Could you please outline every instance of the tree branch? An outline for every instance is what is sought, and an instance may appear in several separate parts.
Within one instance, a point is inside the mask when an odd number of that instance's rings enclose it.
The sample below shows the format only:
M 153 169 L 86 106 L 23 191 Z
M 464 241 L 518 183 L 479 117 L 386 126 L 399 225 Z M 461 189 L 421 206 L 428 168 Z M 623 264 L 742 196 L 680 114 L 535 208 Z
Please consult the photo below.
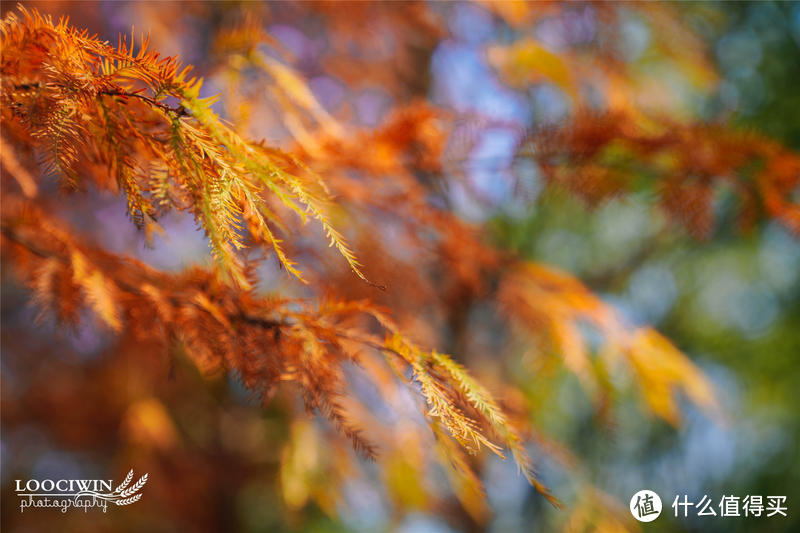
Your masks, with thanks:
M 168 114 L 173 114 L 179 116 L 189 116 L 189 112 L 184 106 L 172 107 L 168 106 L 142 94 L 122 91 L 118 90 L 107 90 L 105 91 L 98 91 L 98 96 L 103 95 L 129 97 L 134 97 L 146 102 L 152 106 L 160 108 L 163 111 Z

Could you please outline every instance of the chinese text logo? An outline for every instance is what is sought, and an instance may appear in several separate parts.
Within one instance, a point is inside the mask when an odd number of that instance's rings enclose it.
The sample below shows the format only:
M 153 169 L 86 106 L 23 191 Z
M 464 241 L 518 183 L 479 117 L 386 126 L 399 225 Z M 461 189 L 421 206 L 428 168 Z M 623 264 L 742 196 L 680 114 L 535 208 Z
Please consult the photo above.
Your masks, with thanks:
M 696 516 L 745 517 L 767 517 L 780 516 L 787 517 L 788 506 L 786 504 L 787 496 L 766 496 L 766 502 L 762 495 L 747 495 L 743 497 L 731 495 L 723 495 L 717 503 L 707 495 L 703 495 L 702 499 L 695 502 L 689 500 L 688 495 L 676 495 L 672 505 L 675 517 L 687 517 L 691 514 Z
M 658 494 L 653 491 L 645 489 L 639 491 L 632 496 L 630 503 L 630 510 L 635 519 L 641 522 L 650 522 L 656 519 L 661 514 L 662 508 L 662 503 Z

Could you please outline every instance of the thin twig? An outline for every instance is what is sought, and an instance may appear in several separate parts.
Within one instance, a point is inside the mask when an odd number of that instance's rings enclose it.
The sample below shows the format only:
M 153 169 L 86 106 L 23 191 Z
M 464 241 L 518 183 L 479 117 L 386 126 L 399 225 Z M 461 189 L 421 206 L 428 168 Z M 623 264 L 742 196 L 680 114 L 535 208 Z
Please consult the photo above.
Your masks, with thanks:
M 174 114 L 178 116 L 188 116 L 189 114 L 188 110 L 182 105 L 175 108 L 168 106 L 142 94 L 126 92 L 118 90 L 107 90 L 98 92 L 98 95 L 104 95 L 128 97 L 133 97 L 138 98 L 152 105 L 161 109 L 166 113 L 170 114 Z

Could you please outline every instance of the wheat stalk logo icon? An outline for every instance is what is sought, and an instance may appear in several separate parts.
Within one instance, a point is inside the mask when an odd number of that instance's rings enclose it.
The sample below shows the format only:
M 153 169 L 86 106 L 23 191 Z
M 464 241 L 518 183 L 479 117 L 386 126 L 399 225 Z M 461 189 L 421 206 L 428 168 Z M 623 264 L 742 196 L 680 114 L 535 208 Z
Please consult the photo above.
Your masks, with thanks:
M 121 484 L 111 493 L 102 493 L 85 490 L 75 494 L 73 498 L 77 501 L 80 497 L 90 496 L 114 503 L 119 506 L 129 505 L 138 501 L 142 495 L 139 491 L 143 488 L 147 481 L 149 474 L 145 473 L 141 478 L 132 485 L 130 485 L 134 473 L 132 468 Z
M 120 506 L 127 505 L 134 503 L 140 499 L 142 494 L 138 493 L 146 483 L 148 479 L 148 473 L 145 473 L 137 482 L 130 486 L 128 486 L 133 478 L 133 469 L 131 469 L 123 481 L 115 490 L 112 494 L 113 499 L 111 499 L 115 504 Z

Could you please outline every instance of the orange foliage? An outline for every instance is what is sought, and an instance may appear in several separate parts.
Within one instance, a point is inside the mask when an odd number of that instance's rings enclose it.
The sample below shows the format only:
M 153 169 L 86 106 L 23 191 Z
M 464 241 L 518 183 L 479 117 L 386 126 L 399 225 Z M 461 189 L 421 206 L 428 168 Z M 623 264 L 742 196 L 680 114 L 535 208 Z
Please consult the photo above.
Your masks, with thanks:
M 501 457 L 509 452 L 529 481 L 552 503 L 559 505 L 535 474 L 525 439 L 540 439 L 527 406 L 501 371 L 477 378 L 457 360 L 435 350 L 462 351 L 470 307 L 479 303 L 514 325 L 515 340 L 559 355 L 599 404 L 610 385 L 605 377 L 621 365 L 634 377 L 649 411 L 673 424 L 680 423 L 679 394 L 710 411 L 717 409 L 711 384 L 689 358 L 654 329 L 628 326 L 614 309 L 573 276 L 490 246 L 480 226 L 464 221 L 443 201 L 449 136 L 456 118 L 420 99 L 421 90 L 397 88 L 399 105 L 374 129 L 356 128 L 327 112 L 290 62 L 262 50 L 277 46 L 253 18 L 219 32 L 214 41 L 215 71 L 229 82 L 226 107 L 237 123 L 223 121 L 212 108 L 215 98 L 200 98 L 202 82 L 177 60 L 148 49 L 148 40 L 120 40 L 116 47 L 61 22 L 22 8 L 2 21 L 2 69 L 3 259 L 30 289 L 37 306 L 66 325 L 77 325 L 87 310 L 129 350 L 141 345 L 165 366 L 182 351 L 209 381 L 222 374 L 235 376 L 264 402 L 283 397 L 287 385 L 300 394 L 304 410 L 322 414 L 361 455 L 378 460 L 382 480 L 407 508 L 441 505 L 444 499 L 427 477 L 433 465 L 444 465 L 457 499 L 476 523 L 489 516 L 479 477 L 484 446 Z M 800 183 L 800 159 L 776 143 L 724 127 L 653 117 L 650 112 L 614 106 L 606 113 L 576 112 L 566 124 L 527 136 L 516 155 L 536 161 L 550 183 L 562 185 L 591 203 L 640 188 L 643 174 L 665 210 L 698 237 L 711 237 L 714 227 L 712 204 L 715 186 L 725 182 L 740 198 L 740 224 L 747 227 L 766 214 L 800 234 L 800 209 L 790 196 Z M 63 197 L 45 186 L 51 175 L 66 189 L 100 189 L 124 196 L 132 222 L 150 232 L 159 230 L 157 220 L 171 210 L 189 212 L 206 235 L 217 266 L 168 273 L 102 248 L 58 216 Z M 402 17 L 373 3 L 354 3 L 346 14 L 327 2 L 295 8 L 315 10 L 348 39 L 336 41 L 324 63 L 347 79 L 379 81 L 392 88 L 420 60 L 404 38 L 418 36 L 417 46 L 440 38 L 435 15 L 419 3 L 402 4 Z M 354 477 L 361 466 L 332 438 L 286 401 L 281 404 L 293 422 L 282 457 L 281 485 L 287 506 L 297 510 L 313 499 L 328 513 L 336 513 L 335 490 L 314 480 Z M 512 83 L 553 82 L 580 105 L 582 80 L 595 74 L 580 57 L 555 53 L 530 39 L 488 54 Z M 124 435 L 163 451 L 179 445 L 182 436 L 159 401 L 146 394 L 124 409 Z M 363 20 L 391 28 L 394 40 L 403 41 L 397 67 L 369 71 L 340 52 L 362 37 Z M 283 148 L 247 138 L 259 111 L 271 105 L 294 143 Z M 288 274 L 280 291 L 268 294 L 258 290 L 257 267 L 271 256 Z M 488 3 L 510 22 L 528 21 L 560 7 L 555 4 L 531 14 L 529 3 Z M 600 65 L 622 88 L 624 73 L 609 55 Z M 582 328 L 587 324 L 602 334 L 601 347 L 593 347 Z M 569 527 L 578 531 L 589 519 L 585 509 L 572 515 Z M 591 510 L 607 497 L 592 488 L 584 495 Z M 697 77 L 707 81 L 705 57 L 692 56 Z M 424 412 L 424 425 L 406 408 L 410 400 Z M 611 531 L 623 526 L 610 514 L 600 520 Z M 639 7 L 669 22 L 674 19 L 656 7 Z M 381 417 L 376 404 L 389 407 L 397 419 Z M 364 378 L 374 390 L 367 396 L 355 383 Z M 263 91 L 247 92 L 254 75 Z

